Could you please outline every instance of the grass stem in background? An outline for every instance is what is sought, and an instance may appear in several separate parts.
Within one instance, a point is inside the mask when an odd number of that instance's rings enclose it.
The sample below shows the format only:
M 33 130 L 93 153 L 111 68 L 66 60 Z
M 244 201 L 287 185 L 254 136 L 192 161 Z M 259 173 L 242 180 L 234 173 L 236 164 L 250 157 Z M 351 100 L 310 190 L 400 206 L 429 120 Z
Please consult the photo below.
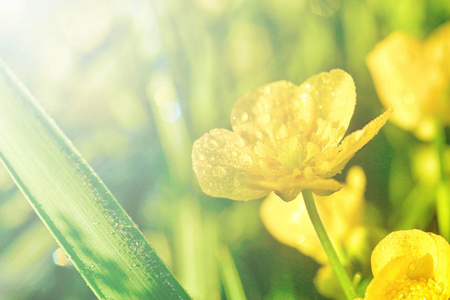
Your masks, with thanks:
M 446 145 L 446 140 L 445 133 L 444 129 L 441 124 L 436 124 L 437 132 L 436 136 L 434 140 L 434 144 L 436 151 L 438 155 L 439 165 L 439 182 L 437 187 L 436 196 L 436 207 L 437 217 L 439 229 L 439 233 L 448 241 L 450 240 L 450 205 L 449 198 L 450 200 L 449 183 L 446 178 L 445 169 L 446 163 L 445 161 L 444 152 Z

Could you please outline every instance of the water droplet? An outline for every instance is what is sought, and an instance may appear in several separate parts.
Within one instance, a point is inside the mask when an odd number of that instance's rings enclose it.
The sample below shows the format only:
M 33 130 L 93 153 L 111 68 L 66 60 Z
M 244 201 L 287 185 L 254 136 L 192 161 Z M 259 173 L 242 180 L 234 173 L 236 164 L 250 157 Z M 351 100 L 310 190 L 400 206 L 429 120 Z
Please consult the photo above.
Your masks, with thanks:
M 249 118 L 248 113 L 245 112 L 244 111 L 240 117 L 240 121 L 242 122 L 246 122 L 248 119 Z
M 411 263 L 409 266 L 409 269 L 413 271 L 416 270 L 417 266 L 415 263 Z
M 266 114 L 267 115 L 262 115 L 258 118 L 258 122 L 260 123 L 265 124 L 269 123 L 271 118 L 270 115 Z
M 414 103 L 416 100 L 416 98 L 414 94 L 412 93 L 408 93 L 404 95 L 403 100 L 404 103 L 409 105 Z
M 240 156 L 239 159 L 242 163 L 247 164 L 252 164 L 253 162 L 252 157 L 251 159 L 250 155 L 246 154 L 244 154 Z
M 257 139 L 262 140 L 263 139 L 263 135 L 262 132 L 258 131 L 255 131 L 254 134 Z
M 355 132 L 354 135 L 355 140 L 359 140 L 362 136 L 364 131 L 363 130 L 359 130 Z
M 221 166 L 215 166 L 212 170 L 213 177 L 214 176 L 221 178 L 224 178 L 227 174 L 226 170 Z
M 248 180 L 248 176 L 242 173 L 239 173 L 234 176 L 234 183 L 235 187 L 240 187 Z
M 218 147 L 218 143 L 213 139 L 211 138 L 207 138 L 206 143 L 206 147 L 210 150 L 214 150 Z
M 235 145 L 240 148 L 244 147 L 245 146 L 245 142 L 243 138 L 239 136 L 237 136 L 235 140 Z
M 231 154 L 233 157 L 237 157 L 237 152 L 236 151 L 232 151 Z
M 203 161 L 205 157 L 204 156 L 204 155 L 199 152 L 194 150 L 193 155 L 193 159 L 197 161 Z
M 296 242 L 298 244 L 302 244 L 305 240 L 306 239 L 305 236 L 301 235 L 299 235 L 298 237 L 297 235 Z

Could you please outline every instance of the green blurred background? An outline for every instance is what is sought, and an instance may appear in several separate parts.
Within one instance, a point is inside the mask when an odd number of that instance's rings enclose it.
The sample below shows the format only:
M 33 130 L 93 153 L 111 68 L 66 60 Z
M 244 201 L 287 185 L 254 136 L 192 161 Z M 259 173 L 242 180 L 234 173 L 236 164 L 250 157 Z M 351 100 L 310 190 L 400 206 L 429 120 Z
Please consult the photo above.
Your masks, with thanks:
M 364 59 L 375 44 L 395 30 L 401 30 L 423 39 L 439 25 L 450 19 L 450 2 L 443 0 L 334 0 L 269 0 L 255 1 L 233 0 L 180 0 L 64 1 L 0 0 L 0 56 L 21 79 L 92 166 L 117 198 L 182 284 L 195 299 L 227 299 L 239 297 L 239 280 L 248 299 L 323 299 L 315 290 L 313 280 L 319 265 L 293 248 L 280 244 L 265 231 L 259 217 L 259 200 L 246 203 L 208 197 L 201 192 L 192 171 L 190 155 L 193 141 L 212 128 L 230 128 L 229 117 L 233 103 L 240 94 L 266 83 L 283 79 L 299 84 L 316 73 L 340 67 L 352 75 L 356 83 L 358 102 L 349 132 L 359 129 L 383 110 L 375 91 Z M 0 299 L 96 299 L 74 267 L 55 265 L 53 253 L 58 247 L 2 167 L 0 171 Z M 368 179 L 366 198 L 370 206 L 376 207 L 367 218 L 384 232 L 412 226 L 427 229 L 433 222 L 432 208 L 406 223 L 399 222 L 403 215 L 402 202 L 416 183 L 407 153 L 420 143 L 412 136 L 389 123 L 379 135 L 356 155 L 349 165 L 362 165 Z M 366 266 L 358 267 L 363 277 L 370 279 L 369 260 Z M 338 179 L 343 180 L 347 167 Z

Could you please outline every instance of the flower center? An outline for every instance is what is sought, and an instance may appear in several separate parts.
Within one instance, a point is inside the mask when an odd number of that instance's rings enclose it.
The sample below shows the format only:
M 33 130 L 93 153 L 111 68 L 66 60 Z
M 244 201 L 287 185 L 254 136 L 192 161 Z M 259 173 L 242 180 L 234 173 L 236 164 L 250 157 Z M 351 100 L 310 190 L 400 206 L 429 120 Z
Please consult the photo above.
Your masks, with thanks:
M 397 300 L 403 299 L 420 300 L 425 299 L 448 300 L 448 291 L 446 292 L 444 285 L 435 281 L 432 279 L 426 279 L 422 278 L 418 280 L 410 279 L 405 275 L 399 278 L 393 282 L 389 290 L 386 294 L 386 299 L 390 299 Z

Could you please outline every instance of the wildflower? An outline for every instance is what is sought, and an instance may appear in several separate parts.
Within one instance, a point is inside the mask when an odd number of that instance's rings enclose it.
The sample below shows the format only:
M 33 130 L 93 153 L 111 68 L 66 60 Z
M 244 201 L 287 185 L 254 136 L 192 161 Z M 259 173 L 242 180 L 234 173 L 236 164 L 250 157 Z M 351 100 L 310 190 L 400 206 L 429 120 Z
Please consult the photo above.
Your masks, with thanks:
M 450 79 L 450 21 L 437 29 L 430 36 L 427 41 L 422 42 L 413 37 L 401 32 L 395 32 L 377 45 L 367 58 L 367 63 L 380 99 L 386 107 L 392 107 L 395 112 L 391 120 L 404 129 L 413 132 L 419 138 L 426 140 L 432 139 L 435 134 L 435 121 L 439 120 L 443 125 L 450 125 L 450 104 L 447 91 L 449 87 Z
M 418 230 L 406 230 L 391 233 L 380 242 L 375 248 L 372 254 L 371 260 L 372 270 L 374 278 L 369 285 L 366 291 L 364 300 L 419 299 L 426 299 L 447 300 L 450 296 L 450 246 L 446 240 L 440 236 L 432 233 L 428 233 Z
M 296 248 L 304 254 L 313 258 L 321 264 L 328 264 L 328 259 L 317 236 L 309 217 L 301 194 L 299 194 L 295 200 L 287 203 L 283 201 L 272 192 L 262 203 L 260 212 L 262 220 L 267 230 L 278 240 L 283 243 Z M 327 231 L 336 246 L 341 247 L 345 244 L 347 239 L 352 236 L 353 232 L 358 230 L 362 224 L 361 218 L 363 210 L 363 203 L 366 180 L 363 170 L 359 167 L 352 167 L 347 174 L 347 182 L 341 190 L 329 196 L 315 196 L 316 204 L 322 220 Z
M 194 144 L 192 153 L 193 167 L 202 190 L 210 196 L 229 198 L 235 200 L 249 200 L 261 198 L 273 191 L 287 201 L 294 200 L 303 189 L 308 189 L 318 193 L 331 193 L 340 189 L 341 185 L 331 177 L 340 172 L 350 158 L 376 134 L 388 118 L 390 111 L 383 114 L 362 128 L 343 139 L 353 113 L 356 101 L 355 87 L 352 77 L 342 70 L 333 70 L 328 73 L 321 73 L 310 78 L 300 86 L 284 81 L 275 82 L 248 92 L 238 98 L 232 110 L 231 117 L 232 131 L 224 129 L 214 129 L 200 137 Z

